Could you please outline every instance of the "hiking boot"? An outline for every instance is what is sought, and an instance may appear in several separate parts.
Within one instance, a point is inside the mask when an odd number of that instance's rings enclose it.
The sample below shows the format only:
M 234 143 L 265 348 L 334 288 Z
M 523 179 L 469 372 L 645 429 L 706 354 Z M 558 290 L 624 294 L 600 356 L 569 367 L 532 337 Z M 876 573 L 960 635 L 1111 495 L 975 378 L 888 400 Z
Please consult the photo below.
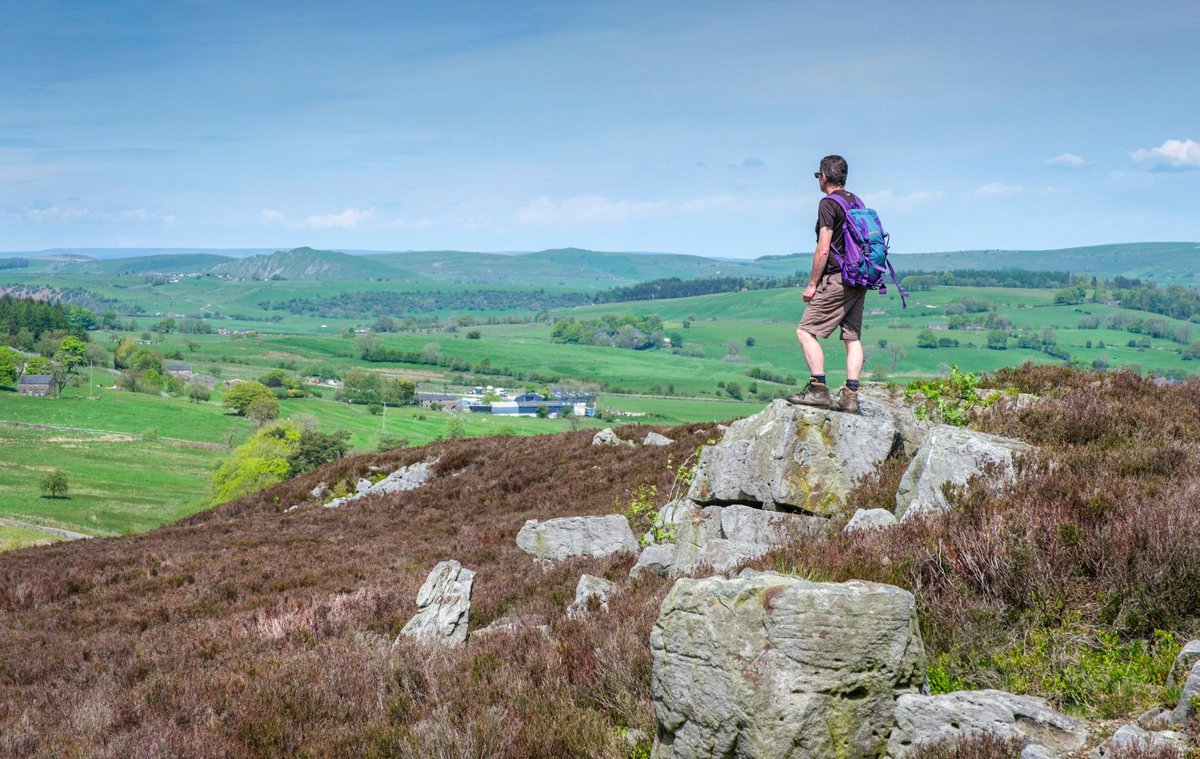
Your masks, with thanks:
M 830 396 L 829 389 L 826 384 L 810 380 L 801 393 L 789 395 L 785 400 L 790 404 L 812 406 L 829 409 L 830 405 Z
M 859 414 L 858 391 L 852 390 L 848 387 L 842 387 L 839 393 L 831 408 L 836 411 L 853 414 Z

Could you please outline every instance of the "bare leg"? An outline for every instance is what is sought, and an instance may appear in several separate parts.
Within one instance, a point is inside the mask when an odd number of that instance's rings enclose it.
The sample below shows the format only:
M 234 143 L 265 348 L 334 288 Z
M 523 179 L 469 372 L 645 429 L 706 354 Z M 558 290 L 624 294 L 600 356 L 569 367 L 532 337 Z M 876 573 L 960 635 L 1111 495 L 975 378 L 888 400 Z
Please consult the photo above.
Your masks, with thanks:
M 796 333 L 802 348 L 805 360 L 812 375 L 824 375 L 824 359 L 822 347 L 815 336 L 798 328 Z M 862 360 L 860 346 L 859 360 L 860 368 Z
M 847 379 L 856 381 L 860 379 L 861 372 L 864 359 L 864 354 L 860 340 L 845 340 L 846 354 Z

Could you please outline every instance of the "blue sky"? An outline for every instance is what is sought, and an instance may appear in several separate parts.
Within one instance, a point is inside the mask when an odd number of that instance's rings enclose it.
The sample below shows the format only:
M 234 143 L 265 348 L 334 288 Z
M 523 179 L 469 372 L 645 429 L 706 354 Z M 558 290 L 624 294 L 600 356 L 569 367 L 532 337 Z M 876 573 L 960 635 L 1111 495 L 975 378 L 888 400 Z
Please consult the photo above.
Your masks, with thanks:
M 741 257 L 811 250 L 818 190 L 811 176 L 821 155 L 840 152 L 850 162 L 850 187 L 880 212 L 898 253 L 987 248 L 1048 248 L 1131 241 L 1200 241 L 1200 2 L 855 2 L 439 2 L 229 2 L 219 1 L 0 2 L 0 251 L 74 247 L 153 247 L 530 250 L 564 246 Z

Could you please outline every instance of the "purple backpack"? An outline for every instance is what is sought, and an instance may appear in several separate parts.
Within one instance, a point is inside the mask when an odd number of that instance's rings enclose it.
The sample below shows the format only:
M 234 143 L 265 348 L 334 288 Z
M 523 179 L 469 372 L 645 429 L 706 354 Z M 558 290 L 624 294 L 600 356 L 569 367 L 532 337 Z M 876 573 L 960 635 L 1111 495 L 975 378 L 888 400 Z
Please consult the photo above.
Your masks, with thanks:
M 881 294 L 886 294 L 887 289 L 883 281 L 883 274 L 889 274 L 902 299 L 902 307 L 906 308 L 906 294 L 900 286 L 887 256 L 890 237 L 883 229 L 877 214 L 873 209 L 866 208 L 856 195 L 852 203 L 840 195 L 835 193 L 825 196 L 839 203 L 845 213 L 844 236 L 845 251 L 832 250 L 841 269 L 843 285 L 878 289 Z

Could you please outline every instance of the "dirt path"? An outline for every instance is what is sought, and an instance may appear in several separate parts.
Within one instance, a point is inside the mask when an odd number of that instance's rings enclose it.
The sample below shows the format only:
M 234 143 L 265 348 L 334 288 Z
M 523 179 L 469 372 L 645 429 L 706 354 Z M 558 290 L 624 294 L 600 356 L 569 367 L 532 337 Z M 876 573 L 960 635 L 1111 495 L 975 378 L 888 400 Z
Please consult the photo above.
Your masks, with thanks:
M 46 533 L 70 540 L 87 539 L 93 536 L 68 530 L 29 523 L 4 517 L 0 517 L 0 525 L 4 525 L 28 530 Z

